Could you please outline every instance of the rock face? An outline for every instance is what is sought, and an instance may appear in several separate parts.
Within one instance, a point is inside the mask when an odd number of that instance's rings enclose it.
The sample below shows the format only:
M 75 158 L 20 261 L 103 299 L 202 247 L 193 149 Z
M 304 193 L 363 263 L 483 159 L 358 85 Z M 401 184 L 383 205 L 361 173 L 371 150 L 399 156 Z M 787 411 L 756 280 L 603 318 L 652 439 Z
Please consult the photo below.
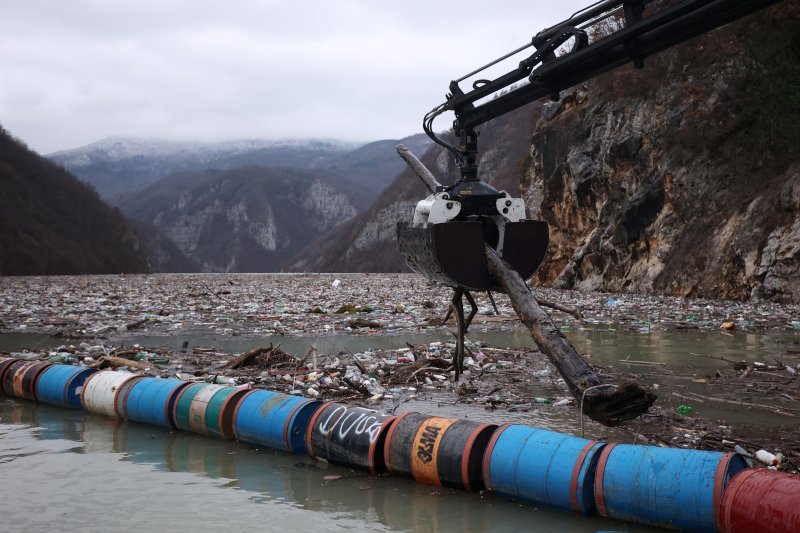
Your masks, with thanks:
M 785 134 L 797 140 L 800 127 L 796 90 L 787 97 L 779 83 L 769 86 L 787 67 L 796 81 L 800 67 L 800 35 L 797 31 L 798 9 L 790 3 L 715 32 L 652 59 L 643 72 L 623 68 L 571 91 L 559 103 L 547 105 L 533 136 L 524 197 L 531 213 L 549 222 L 552 245 L 538 275 L 539 282 L 565 288 L 639 292 L 740 299 L 757 298 L 800 303 L 800 152 L 782 143 L 760 142 L 774 134 L 775 120 L 765 118 L 765 107 L 786 100 L 779 113 L 795 114 Z M 788 44 L 795 58 L 793 68 L 776 62 Z M 784 35 L 774 40 L 764 38 L 765 33 Z M 774 42 L 774 56 L 763 51 Z
M 125 205 L 124 210 L 130 217 L 150 223 L 177 245 L 183 253 L 197 262 L 204 272 L 253 272 L 278 271 L 286 260 L 304 246 L 335 226 L 356 215 L 356 208 L 350 198 L 364 204 L 363 192 L 355 185 L 325 171 L 249 167 L 226 171 L 209 171 L 177 174 L 166 178 L 151 186 Z

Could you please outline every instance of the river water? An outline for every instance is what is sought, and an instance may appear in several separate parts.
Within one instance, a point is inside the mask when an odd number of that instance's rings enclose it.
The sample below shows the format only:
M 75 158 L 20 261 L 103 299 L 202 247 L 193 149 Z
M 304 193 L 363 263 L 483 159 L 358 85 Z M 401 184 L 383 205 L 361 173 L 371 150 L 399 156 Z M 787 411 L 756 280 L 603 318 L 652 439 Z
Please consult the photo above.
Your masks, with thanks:
M 641 526 L 597 518 L 584 518 L 490 495 L 433 487 L 394 477 L 373 478 L 366 474 L 296 456 L 190 434 L 117 421 L 90 414 L 13 399 L 0 399 L 0 499 L 3 503 L 0 531 L 176 531 L 240 531 L 257 529 L 268 531 L 511 531 L 515 529 L 538 532 L 654 531 Z M 776 334 L 666 331 L 644 333 L 627 330 L 598 329 L 566 332 L 579 352 L 591 354 L 593 364 L 638 373 L 643 384 L 658 387 L 659 401 L 669 405 L 683 402 L 671 393 L 688 390 L 703 391 L 706 386 L 686 377 L 703 378 L 725 363 L 713 357 L 769 361 L 776 356 L 795 364 L 797 333 Z M 513 421 L 580 435 L 580 425 L 573 408 L 535 410 L 526 413 L 488 412 L 477 406 L 427 401 L 405 402 L 397 412 L 408 410 L 501 423 Z M 369 348 L 391 348 L 445 338 L 430 333 L 409 336 L 276 339 L 290 352 L 303 352 L 310 342 L 316 342 L 321 351 L 338 347 L 353 352 Z M 193 345 L 213 345 L 222 350 L 241 351 L 270 342 L 270 338 L 216 337 L 200 334 L 192 337 L 130 338 L 125 341 L 178 348 L 185 339 Z M 743 422 L 767 428 L 787 421 L 770 414 L 713 404 L 694 406 L 703 416 L 732 423 Z M 472 335 L 497 347 L 533 347 L 526 331 L 476 333 Z M 14 343 L 31 345 L 32 338 L 0 337 L 0 350 L 12 351 Z M 624 359 L 667 364 L 643 366 L 619 362 Z M 587 422 L 587 433 L 605 430 Z M 290 342 L 297 342 L 299 349 L 293 351 Z M 43 337 L 39 344 L 53 342 Z
M 482 532 L 522 530 L 538 532 L 653 531 L 645 527 L 597 518 L 583 518 L 501 498 L 417 484 L 409 480 L 390 477 L 374 478 L 359 472 L 314 461 L 303 456 L 256 449 L 246 445 L 131 423 L 121 423 L 81 411 L 72 411 L 26 401 L 6 399 L 0 401 L 0 493 L 3 511 L 0 526 L 1 531 L 250 531 L 414 531 L 425 532 L 466 531 Z

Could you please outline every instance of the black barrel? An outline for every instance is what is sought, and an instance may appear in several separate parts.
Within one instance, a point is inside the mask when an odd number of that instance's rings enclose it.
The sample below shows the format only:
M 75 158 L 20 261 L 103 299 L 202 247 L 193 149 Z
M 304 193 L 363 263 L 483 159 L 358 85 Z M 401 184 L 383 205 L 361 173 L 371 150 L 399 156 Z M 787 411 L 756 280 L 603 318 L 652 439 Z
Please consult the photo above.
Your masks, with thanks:
M 385 472 L 383 449 L 386 434 L 397 416 L 380 413 L 373 410 L 332 402 L 328 402 L 315 412 L 310 421 L 306 435 L 306 447 L 311 457 L 332 463 L 370 471 L 374 475 Z
M 483 456 L 497 425 L 480 423 L 464 419 L 457 420 L 431 416 L 418 413 L 406 413 L 398 418 L 387 434 L 384 450 L 384 461 L 388 472 L 409 476 L 421 483 L 462 488 L 471 491 L 480 491 L 484 489 L 483 474 Z
M 3 377 L 2 384 L 3 391 L 5 395 L 23 399 L 36 400 L 36 382 L 44 370 L 51 366 L 51 363 L 44 361 L 34 361 L 18 360 L 8 366 Z
M 0 360 L 0 395 L 4 395 L 3 385 L 6 373 L 9 367 L 20 360 L 19 358 L 12 358 L 8 359 Z

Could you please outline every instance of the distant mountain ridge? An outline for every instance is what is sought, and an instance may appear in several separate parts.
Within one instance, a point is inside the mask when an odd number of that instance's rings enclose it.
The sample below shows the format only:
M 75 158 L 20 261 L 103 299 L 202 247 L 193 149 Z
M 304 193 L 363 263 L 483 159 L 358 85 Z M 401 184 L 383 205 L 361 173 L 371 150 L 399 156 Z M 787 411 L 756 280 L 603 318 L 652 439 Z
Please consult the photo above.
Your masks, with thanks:
M 334 172 L 320 169 L 299 169 L 256 167 L 245 167 L 229 170 L 209 170 L 177 173 L 160 180 L 126 202 L 123 208 L 128 217 L 151 224 L 172 241 L 185 254 L 199 263 L 203 271 L 230 272 L 262 272 L 279 270 L 286 259 L 323 233 L 356 215 L 358 209 L 364 210 L 371 201 L 362 187 Z
M 248 166 L 261 166 L 309 169 L 315 168 L 332 170 L 357 181 L 375 197 L 385 188 L 402 168 L 402 163 L 393 153 L 391 147 L 400 142 L 422 149 L 431 143 L 426 136 L 420 134 L 399 140 L 386 140 L 363 144 L 321 139 L 272 141 L 266 140 L 238 140 L 213 143 L 165 141 L 122 137 L 112 137 L 78 148 L 49 154 L 48 158 L 62 166 L 93 186 L 103 198 L 113 204 L 118 205 L 165 176 L 184 171 L 200 171 L 208 169 L 227 170 Z

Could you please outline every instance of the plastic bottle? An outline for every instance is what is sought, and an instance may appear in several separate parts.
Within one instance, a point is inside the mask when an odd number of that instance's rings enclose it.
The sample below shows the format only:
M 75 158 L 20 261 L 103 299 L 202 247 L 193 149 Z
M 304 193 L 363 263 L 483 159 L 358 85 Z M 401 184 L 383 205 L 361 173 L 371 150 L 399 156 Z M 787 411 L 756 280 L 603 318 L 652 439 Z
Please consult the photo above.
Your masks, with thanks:
M 773 454 L 765 450 L 761 449 L 756 452 L 755 456 L 757 460 L 767 465 L 772 466 L 776 466 L 780 464 L 780 462 L 777 457 Z

